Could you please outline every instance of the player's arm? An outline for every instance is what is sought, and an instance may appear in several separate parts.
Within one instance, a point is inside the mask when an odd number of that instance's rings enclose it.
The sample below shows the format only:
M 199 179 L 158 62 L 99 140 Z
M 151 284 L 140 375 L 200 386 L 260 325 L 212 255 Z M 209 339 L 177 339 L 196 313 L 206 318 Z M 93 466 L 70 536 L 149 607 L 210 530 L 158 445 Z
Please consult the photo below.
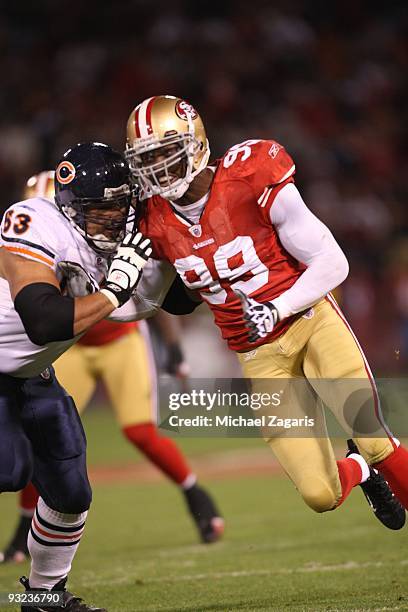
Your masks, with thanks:
M 167 313 L 175 315 L 182 315 L 191 314 L 202 302 L 202 300 L 197 292 L 189 290 L 178 275 L 177 275 L 169 289 L 160 307 Z
M 168 373 L 182 378 L 188 376 L 190 369 L 185 359 L 181 343 L 182 331 L 180 320 L 175 316 L 168 313 L 161 309 L 154 319 L 157 324 L 158 328 L 166 346 L 167 352 L 167 357 L 165 366 Z
M 173 266 L 168 261 L 150 259 L 144 268 L 133 299 L 128 301 L 124 306 L 111 313 L 108 318 L 117 321 L 126 322 L 148 318 L 157 314 L 161 309 L 170 314 L 177 315 L 191 314 L 202 302 L 196 294 L 188 290 L 176 272 Z
M 167 261 L 150 259 L 145 266 L 133 298 L 122 307 L 111 313 L 109 319 L 117 321 L 130 321 L 143 319 L 151 317 L 157 314 L 176 276 L 176 272 L 173 266 Z
M 329 229 L 308 209 L 295 185 L 291 183 L 284 186 L 278 194 L 270 210 L 271 221 L 277 230 L 281 242 L 285 249 L 296 259 L 306 265 L 306 269 L 292 287 L 278 297 L 273 302 L 278 311 L 280 320 L 305 309 L 311 306 L 344 281 L 348 274 L 349 268 L 347 259 Z
M 16 310 L 20 316 L 27 334 L 31 341 L 40 346 L 53 341 L 68 340 L 81 333 L 114 310 L 114 306 L 107 296 L 99 292 L 91 295 L 79 298 L 72 298 L 61 294 L 57 277 L 52 269 L 43 264 L 32 261 L 9 252 L 4 248 L 0 248 L 0 256 L 2 277 L 9 282 L 10 291 Z
M 58 280 L 52 268 L 11 253 L 5 248 L 0 248 L 0 270 L 2 277 L 8 281 L 15 308 L 20 316 L 27 334 L 31 341 L 39 346 L 50 342 L 68 340 L 85 331 L 91 326 L 107 316 L 119 306 L 129 300 L 140 277 L 141 271 L 151 252 L 150 242 L 139 233 L 127 235 L 112 261 L 104 287 L 101 291 L 82 297 L 73 297 L 61 295 Z
M 292 286 L 271 302 L 260 303 L 236 290 L 242 302 L 244 316 L 249 332 L 249 342 L 256 342 L 270 333 L 278 321 L 304 310 L 315 304 L 347 278 L 349 268 L 347 259 L 328 228 L 308 209 L 294 183 L 284 185 L 277 195 L 269 212 L 271 222 L 277 230 L 280 241 L 289 254 L 302 263 L 306 265 L 306 269 Z

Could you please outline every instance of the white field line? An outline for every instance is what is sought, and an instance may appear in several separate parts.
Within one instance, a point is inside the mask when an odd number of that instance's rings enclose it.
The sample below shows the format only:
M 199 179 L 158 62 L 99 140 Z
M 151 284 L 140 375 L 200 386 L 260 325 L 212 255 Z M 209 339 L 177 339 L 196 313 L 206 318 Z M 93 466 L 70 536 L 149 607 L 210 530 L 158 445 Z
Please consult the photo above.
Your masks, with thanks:
M 296 568 L 289 568 L 253 570 L 242 570 L 194 574 L 171 577 L 164 577 L 147 579 L 145 583 L 152 582 L 179 582 L 201 580 L 207 580 L 225 578 L 236 578 L 256 576 L 281 575 L 291 575 L 301 573 L 308 573 L 331 572 L 346 571 L 359 569 L 384 567 L 392 564 L 385 564 L 381 561 L 360 563 L 353 561 L 349 561 L 345 563 L 332 565 L 322 565 L 318 563 L 311 563 L 307 565 Z M 400 561 L 400 565 L 405 565 L 408 560 Z
M 355 561 L 350 561 L 340 564 L 326 565 L 315 563 L 310 563 L 306 565 L 295 568 L 266 569 L 252 570 L 241 570 L 203 573 L 188 574 L 166 577 L 162 576 L 158 577 L 142 578 L 138 576 L 132 576 L 132 571 L 128 571 L 123 575 L 108 580 L 110 585 L 117 584 L 130 583 L 134 580 L 140 582 L 144 585 L 151 583 L 170 583 L 187 582 L 201 580 L 214 580 L 226 578 L 241 578 L 257 576 L 292 575 L 296 574 L 311 573 L 337 572 L 355 570 L 359 570 L 369 568 L 384 568 L 390 566 L 395 566 L 395 563 L 373 562 L 369 562 L 359 563 Z M 95 573 L 92 578 L 92 585 L 107 583 L 104 577 L 98 580 L 98 576 Z M 399 561 L 398 565 L 408 565 L 408 559 Z M 378 610 L 396 609 L 400 608 L 378 608 Z M 91 577 L 87 571 L 87 580 Z

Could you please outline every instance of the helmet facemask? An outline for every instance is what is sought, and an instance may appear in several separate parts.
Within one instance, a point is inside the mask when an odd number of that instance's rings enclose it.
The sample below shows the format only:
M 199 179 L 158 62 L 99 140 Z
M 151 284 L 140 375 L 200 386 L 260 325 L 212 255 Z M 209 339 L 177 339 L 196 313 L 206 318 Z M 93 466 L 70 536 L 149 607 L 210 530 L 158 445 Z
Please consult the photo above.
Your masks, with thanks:
M 114 253 L 125 236 L 127 222 L 132 222 L 134 215 L 129 215 L 130 208 L 132 201 L 132 195 L 129 185 L 123 185 L 117 188 L 105 188 L 105 196 L 99 199 L 91 198 L 76 198 L 66 202 L 60 201 L 61 210 L 75 228 L 95 251 L 108 255 Z
M 190 129 L 189 132 L 168 134 L 161 138 L 154 135 L 134 140 L 133 146 L 128 146 L 125 152 L 125 156 L 129 163 L 133 179 L 140 189 L 139 198 L 143 200 L 154 195 L 159 195 L 170 200 L 176 200 L 182 197 L 188 189 L 190 184 L 197 174 L 204 169 L 208 161 L 209 153 L 203 156 L 198 166 L 195 169 L 195 156 L 202 152 L 203 145 L 194 135 Z M 163 150 L 163 160 L 151 163 L 147 162 L 148 154 L 158 153 Z M 165 150 L 173 146 L 178 148 L 173 152 L 167 155 Z

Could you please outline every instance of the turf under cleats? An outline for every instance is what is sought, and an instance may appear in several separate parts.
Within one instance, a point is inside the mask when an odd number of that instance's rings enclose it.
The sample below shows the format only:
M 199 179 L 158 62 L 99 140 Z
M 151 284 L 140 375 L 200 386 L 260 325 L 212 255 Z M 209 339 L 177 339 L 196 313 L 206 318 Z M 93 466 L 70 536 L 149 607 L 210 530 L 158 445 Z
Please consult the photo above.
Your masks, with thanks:
M 72 594 L 65 589 L 67 578 L 62 578 L 48 593 L 62 592 L 62 600 L 61 605 L 56 605 L 47 607 L 46 605 L 21 605 L 21 612 L 57 612 L 61 611 L 68 612 L 107 612 L 106 608 L 93 607 L 83 603 L 82 599 Z M 30 591 L 30 593 L 34 593 L 38 591 L 44 592 L 46 589 L 36 589 L 30 588 L 29 581 L 24 575 L 20 580 L 20 583 L 25 587 L 26 591 Z
M 199 532 L 202 543 L 213 543 L 219 540 L 224 533 L 225 523 L 209 494 L 205 490 L 195 484 L 194 486 L 184 491 L 188 507 Z
M 32 519 L 31 517 L 21 516 L 20 520 L 14 535 L 11 541 L 4 552 L 0 552 L 0 563 L 22 563 L 29 557 L 29 553 L 27 545 L 27 539 L 31 524 Z
M 381 474 L 369 465 L 370 474 L 369 478 L 364 482 L 359 485 L 364 493 L 368 503 L 376 517 L 383 525 L 392 530 L 399 530 L 404 526 L 406 519 L 406 513 L 404 508 L 399 502 L 389 487 L 387 482 Z M 347 440 L 348 450 L 347 456 L 352 453 L 360 454 L 358 449 L 353 440 Z

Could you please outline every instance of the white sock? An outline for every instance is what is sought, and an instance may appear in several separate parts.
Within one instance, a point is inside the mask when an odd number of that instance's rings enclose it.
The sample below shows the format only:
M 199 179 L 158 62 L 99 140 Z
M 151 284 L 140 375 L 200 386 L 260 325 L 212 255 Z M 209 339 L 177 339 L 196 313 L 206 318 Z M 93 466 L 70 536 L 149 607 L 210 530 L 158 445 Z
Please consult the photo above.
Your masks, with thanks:
M 362 478 L 360 482 L 361 483 L 365 482 L 369 477 L 370 476 L 370 472 L 369 467 L 367 463 L 361 455 L 356 453 L 352 453 L 348 455 L 347 454 L 347 458 L 352 459 L 357 462 L 360 466 L 362 474 Z
M 29 581 L 31 587 L 50 589 L 58 582 L 67 575 L 71 568 L 71 564 L 79 544 L 84 528 L 87 512 L 76 514 L 65 514 L 57 512 L 48 507 L 40 496 L 34 514 L 28 539 L 28 547 L 32 560 Z

